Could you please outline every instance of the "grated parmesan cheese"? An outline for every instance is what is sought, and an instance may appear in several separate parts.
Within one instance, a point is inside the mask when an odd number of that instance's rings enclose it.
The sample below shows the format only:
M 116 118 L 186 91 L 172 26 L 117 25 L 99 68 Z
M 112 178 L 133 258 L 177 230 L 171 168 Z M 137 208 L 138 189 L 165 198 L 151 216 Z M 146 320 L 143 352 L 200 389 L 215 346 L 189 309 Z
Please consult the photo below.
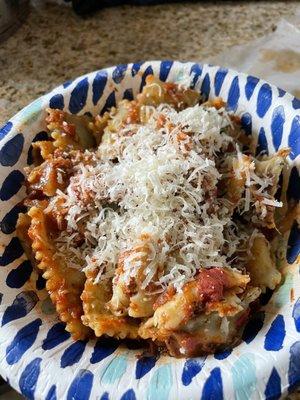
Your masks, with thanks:
M 68 228 L 56 240 L 59 253 L 70 260 L 70 266 L 82 269 L 97 269 L 98 273 L 95 282 L 113 277 L 121 254 L 132 249 L 133 254 L 124 261 L 122 281 L 126 284 L 143 269 L 142 289 L 147 289 L 151 282 L 157 286 L 157 294 L 171 283 L 179 292 L 185 283 L 192 279 L 200 268 L 221 267 L 229 266 L 233 259 L 238 267 L 238 248 L 245 246 L 252 232 L 240 232 L 238 226 L 233 224 L 230 211 L 225 202 L 217 198 L 217 186 L 222 176 L 217 167 L 221 154 L 225 154 L 232 139 L 225 131 L 231 124 L 227 111 L 201 105 L 196 105 L 178 112 L 169 105 L 163 104 L 145 111 L 148 118 L 146 124 L 131 124 L 121 128 L 110 143 L 102 142 L 96 151 L 85 151 L 85 160 L 74 165 L 75 173 L 65 191 L 57 191 L 56 199 L 63 199 Z M 261 184 L 260 195 L 269 184 L 255 175 L 253 162 L 250 169 L 235 171 L 237 177 L 246 172 L 245 211 L 249 211 L 252 199 L 250 188 L 254 184 Z M 133 250 L 146 243 L 150 252 L 144 253 Z M 163 114 L 167 122 L 163 127 L 158 128 L 157 120 Z M 280 206 L 278 202 L 264 197 L 264 204 Z M 79 246 L 73 243 L 79 233 L 82 242 Z M 237 145 L 235 154 L 240 160 L 243 156 Z M 146 257 L 146 268 L 140 260 Z

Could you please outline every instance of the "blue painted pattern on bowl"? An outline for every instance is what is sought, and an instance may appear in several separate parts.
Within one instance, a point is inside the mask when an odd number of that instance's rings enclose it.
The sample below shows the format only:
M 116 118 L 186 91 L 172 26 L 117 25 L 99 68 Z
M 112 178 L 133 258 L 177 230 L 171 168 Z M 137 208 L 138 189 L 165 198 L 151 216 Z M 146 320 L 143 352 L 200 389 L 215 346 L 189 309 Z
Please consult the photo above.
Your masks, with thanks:
M 182 82 L 189 75 L 192 87 L 201 92 L 204 98 L 222 97 L 227 103 L 229 108 L 239 115 L 246 133 L 257 137 L 257 153 L 264 151 L 267 155 L 288 146 L 292 149 L 289 157 L 290 173 L 286 193 L 287 198 L 299 201 L 300 195 L 300 123 L 299 100 L 279 89 L 257 78 L 215 66 L 167 61 L 153 61 L 117 66 L 88 74 L 60 86 L 23 109 L 0 129 L 0 226 L 1 230 L 0 271 L 0 374 L 28 399 L 119 400 L 145 399 L 149 400 L 186 399 L 276 399 L 300 382 L 300 281 L 298 259 L 300 247 L 300 229 L 296 220 L 289 234 L 288 247 L 282 256 L 288 261 L 283 270 L 284 279 L 281 285 L 264 304 L 245 329 L 242 342 L 232 350 L 209 356 L 190 359 L 176 359 L 166 356 L 143 358 L 136 358 L 140 351 L 113 340 L 103 339 L 74 342 L 58 320 L 44 288 L 44 282 L 36 273 L 27 259 L 15 234 L 15 227 L 18 213 L 24 209 L 21 202 L 25 194 L 22 184 L 24 167 L 32 163 L 32 142 L 45 137 L 45 111 L 47 107 L 63 109 L 74 114 L 99 113 L 114 105 L 122 98 L 132 98 L 143 88 L 147 74 L 154 74 L 164 81 Z

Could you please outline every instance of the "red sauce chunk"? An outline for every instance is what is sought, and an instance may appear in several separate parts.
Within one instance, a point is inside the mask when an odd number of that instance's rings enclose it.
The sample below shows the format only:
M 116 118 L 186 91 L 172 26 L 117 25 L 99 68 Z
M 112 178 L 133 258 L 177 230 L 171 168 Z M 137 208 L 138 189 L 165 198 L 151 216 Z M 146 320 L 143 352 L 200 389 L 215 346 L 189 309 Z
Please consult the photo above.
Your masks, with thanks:
M 206 303 L 209 302 L 213 302 L 220 301 L 223 297 L 223 293 L 225 288 L 229 287 L 229 283 L 228 278 L 226 274 L 223 269 L 219 268 L 213 268 L 209 269 L 205 269 L 200 271 L 197 277 L 197 289 L 200 297 L 202 301 Z

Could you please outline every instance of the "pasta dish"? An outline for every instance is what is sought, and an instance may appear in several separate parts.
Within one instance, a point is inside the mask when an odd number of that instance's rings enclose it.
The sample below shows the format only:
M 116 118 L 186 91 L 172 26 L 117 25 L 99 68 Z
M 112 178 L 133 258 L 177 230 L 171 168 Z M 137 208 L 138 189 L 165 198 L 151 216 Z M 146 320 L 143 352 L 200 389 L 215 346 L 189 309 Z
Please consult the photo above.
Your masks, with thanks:
M 46 121 L 49 140 L 33 142 L 34 165 L 26 169 L 26 199 L 27 213 L 18 215 L 17 233 L 28 255 L 46 280 L 46 287 L 59 317 L 75 340 L 104 335 L 118 338 L 147 339 L 177 358 L 210 353 L 236 344 L 261 294 L 268 289 L 274 290 L 282 279 L 269 244 L 277 234 L 277 213 L 283 205 L 278 198 L 279 181 L 289 149 L 282 149 L 273 155 L 255 154 L 253 139 L 242 130 L 239 118 L 226 110 L 226 104 L 219 98 L 203 102 L 198 92 L 174 83 L 164 83 L 149 75 L 142 91 L 134 100 L 123 100 L 101 115 L 95 117 L 70 115 L 60 110 L 47 109 Z

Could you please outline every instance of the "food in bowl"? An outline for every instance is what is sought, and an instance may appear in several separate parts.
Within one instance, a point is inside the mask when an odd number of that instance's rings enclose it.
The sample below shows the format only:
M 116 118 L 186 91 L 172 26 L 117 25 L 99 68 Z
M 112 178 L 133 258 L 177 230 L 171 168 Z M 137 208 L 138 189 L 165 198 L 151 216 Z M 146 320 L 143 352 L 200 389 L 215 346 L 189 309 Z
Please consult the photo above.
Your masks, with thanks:
M 59 110 L 48 110 L 47 125 L 50 140 L 33 143 L 34 167 L 26 169 L 27 213 L 19 215 L 17 233 L 26 251 L 43 273 L 50 296 L 59 316 L 74 339 L 84 339 L 91 335 L 150 340 L 176 357 L 194 356 L 209 353 L 232 346 L 238 342 L 252 309 L 256 307 L 261 294 L 269 289 L 274 290 L 281 280 L 270 242 L 280 234 L 278 228 L 282 215 L 283 203 L 277 199 L 280 178 L 289 149 L 282 149 L 272 156 L 254 153 L 253 139 L 242 130 L 239 118 L 228 111 L 221 98 L 204 102 L 198 92 L 174 83 L 164 83 L 149 75 L 142 91 L 134 100 L 123 100 L 102 115 L 93 118 L 73 116 Z

